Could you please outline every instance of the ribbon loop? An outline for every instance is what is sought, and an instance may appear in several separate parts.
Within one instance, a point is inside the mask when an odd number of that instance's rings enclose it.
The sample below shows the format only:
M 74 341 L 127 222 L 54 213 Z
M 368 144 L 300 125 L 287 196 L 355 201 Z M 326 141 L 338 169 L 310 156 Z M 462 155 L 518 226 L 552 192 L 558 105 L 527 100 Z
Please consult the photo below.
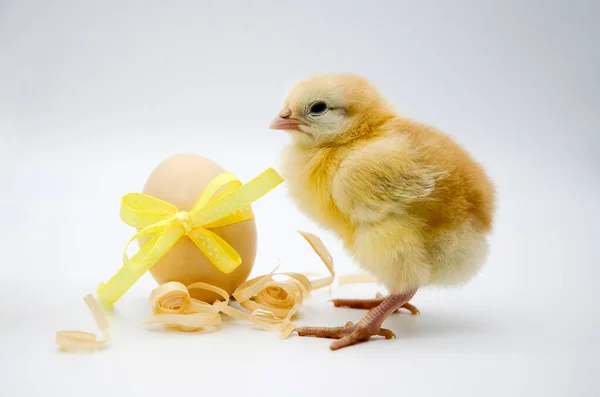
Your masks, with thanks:
M 123 221 L 130 226 L 140 229 L 168 219 L 177 213 L 176 207 L 164 201 L 145 194 L 137 193 L 131 193 L 124 196 L 121 201 L 120 216 Z

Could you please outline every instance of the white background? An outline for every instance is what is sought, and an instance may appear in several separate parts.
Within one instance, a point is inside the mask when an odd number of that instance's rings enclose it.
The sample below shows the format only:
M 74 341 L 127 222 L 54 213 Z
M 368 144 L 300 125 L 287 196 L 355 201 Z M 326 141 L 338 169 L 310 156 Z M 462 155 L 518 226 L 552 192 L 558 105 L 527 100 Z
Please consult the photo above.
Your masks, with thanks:
M 413 2 L 372 1 L 358 6 L 346 1 L 261 2 L 67 1 L 0 1 L 0 243 L 0 396 L 143 396 L 188 394 L 289 396 L 386 395 L 433 396 L 598 396 L 600 383 L 595 372 L 598 350 L 598 238 L 600 98 L 599 6 L 593 1 Z M 281 342 L 274 334 L 231 322 L 213 335 L 170 333 L 140 325 L 149 310 L 146 299 L 155 284 L 147 275 L 118 303 L 110 348 L 95 354 L 66 354 L 55 351 L 54 333 L 61 329 L 97 330 L 81 298 L 119 269 L 122 250 L 133 231 L 118 219 L 120 196 L 141 189 L 151 170 L 173 153 L 191 152 L 210 157 L 245 181 L 280 162 L 280 150 L 289 137 L 266 128 L 280 108 L 285 89 L 295 80 L 318 72 L 358 72 L 375 82 L 403 113 L 448 131 L 483 163 L 498 186 L 499 204 L 491 255 L 484 273 L 466 288 L 456 291 L 421 291 L 413 301 L 423 313 L 418 317 L 396 314 L 384 324 L 399 336 L 394 341 L 377 340 L 335 352 L 328 351 L 329 340 L 293 337 Z M 334 256 L 339 274 L 358 271 L 335 237 L 323 232 L 295 209 L 283 184 L 254 205 L 259 231 L 259 250 L 253 275 L 269 272 L 280 258 L 283 271 L 324 271 L 318 259 L 295 230 L 307 230 L 320 235 Z M 333 308 L 322 290 L 304 306 L 298 324 L 335 325 L 358 320 L 365 312 Z M 371 297 L 378 289 L 365 285 L 335 290 L 336 296 Z

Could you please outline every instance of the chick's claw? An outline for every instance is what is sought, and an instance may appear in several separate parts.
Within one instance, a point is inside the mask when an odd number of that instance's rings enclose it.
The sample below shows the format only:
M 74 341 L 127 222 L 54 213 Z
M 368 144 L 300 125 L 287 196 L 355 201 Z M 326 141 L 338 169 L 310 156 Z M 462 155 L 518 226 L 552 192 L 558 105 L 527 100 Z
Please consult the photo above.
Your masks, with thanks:
M 388 340 L 397 337 L 390 329 L 380 328 L 375 331 L 371 330 L 367 327 L 359 324 L 357 325 L 349 321 L 345 326 L 337 327 L 300 327 L 295 330 L 299 336 L 311 336 L 321 338 L 339 339 L 330 345 L 330 350 L 335 350 L 362 342 L 366 342 L 373 336 L 381 336 Z
M 405 303 L 401 308 L 403 308 L 409 311 L 412 315 L 416 315 L 420 314 L 420 311 L 413 305 L 409 303 Z

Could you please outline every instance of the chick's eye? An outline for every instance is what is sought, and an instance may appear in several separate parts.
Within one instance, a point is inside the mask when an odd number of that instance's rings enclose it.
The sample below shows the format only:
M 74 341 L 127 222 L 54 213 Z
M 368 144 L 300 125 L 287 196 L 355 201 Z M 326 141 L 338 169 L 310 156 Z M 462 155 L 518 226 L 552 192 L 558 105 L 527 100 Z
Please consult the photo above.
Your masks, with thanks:
M 321 101 L 313 103 L 310 107 L 310 113 L 313 114 L 320 114 L 325 112 L 328 108 L 326 104 L 323 102 Z

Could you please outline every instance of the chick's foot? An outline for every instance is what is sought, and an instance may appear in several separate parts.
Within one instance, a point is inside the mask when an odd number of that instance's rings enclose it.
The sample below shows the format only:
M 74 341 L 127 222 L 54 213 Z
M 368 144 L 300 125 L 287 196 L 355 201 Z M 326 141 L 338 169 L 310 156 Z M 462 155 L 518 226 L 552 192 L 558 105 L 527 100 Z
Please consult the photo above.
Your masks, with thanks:
M 345 326 L 337 327 L 300 327 L 295 330 L 299 336 L 313 336 L 319 338 L 324 338 L 339 339 L 330 345 L 331 350 L 335 350 L 358 343 L 367 341 L 373 336 L 382 336 L 389 340 L 396 336 L 390 329 L 380 328 L 376 330 L 371 330 L 363 325 L 348 322 Z
M 362 309 L 369 310 L 374 308 L 380 305 L 386 298 L 375 298 L 373 299 L 332 299 L 331 301 L 335 307 L 344 307 L 356 309 Z M 421 312 L 413 305 L 409 303 L 406 303 L 400 307 L 405 309 L 409 311 L 413 315 L 417 315 Z
M 390 330 L 380 327 L 387 317 L 405 305 L 416 294 L 416 289 L 400 294 L 394 294 L 384 299 L 375 307 L 369 310 L 365 316 L 356 325 L 349 321 L 345 326 L 337 327 L 299 327 L 295 329 L 299 336 L 312 336 L 322 338 L 329 338 L 338 339 L 330 345 L 330 350 L 336 350 L 362 342 L 366 342 L 373 336 L 382 336 L 388 339 L 394 338 L 395 334 Z

